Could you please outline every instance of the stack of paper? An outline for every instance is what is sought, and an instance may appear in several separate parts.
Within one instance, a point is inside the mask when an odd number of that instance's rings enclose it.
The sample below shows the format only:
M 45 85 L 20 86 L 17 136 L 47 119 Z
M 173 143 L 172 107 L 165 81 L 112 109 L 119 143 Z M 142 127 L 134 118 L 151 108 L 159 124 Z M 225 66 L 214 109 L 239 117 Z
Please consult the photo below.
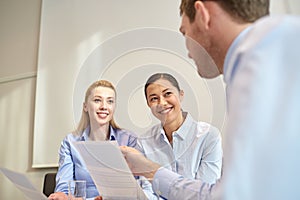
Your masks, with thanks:
M 16 187 L 22 191 L 27 199 L 32 200 L 47 200 L 47 197 L 36 189 L 32 184 L 30 180 L 23 174 L 9 170 L 5 168 L 0 168 L 0 170 L 8 179 L 14 183 Z
M 73 144 L 81 155 L 88 169 L 93 180 L 96 185 L 99 192 L 104 199 L 114 199 L 131 200 L 135 199 L 142 200 L 147 199 L 146 195 L 138 184 L 130 170 L 116 142 L 106 141 L 86 141 L 84 142 L 77 142 Z
M 119 200 L 147 200 L 147 197 L 135 179 L 128 166 L 116 142 L 104 141 L 88 141 L 84 142 L 77 142 L 73 144 L 81 155 L 99 192 L 104 200 L 108 199 Z M 5 168 L 0 168 L 0 171 L 9 179 L 23 192 L 27 199 L 32 200 L 47 200 L 47 197 L 36 189 L 25 175 L 20 173 L 14 172 Z

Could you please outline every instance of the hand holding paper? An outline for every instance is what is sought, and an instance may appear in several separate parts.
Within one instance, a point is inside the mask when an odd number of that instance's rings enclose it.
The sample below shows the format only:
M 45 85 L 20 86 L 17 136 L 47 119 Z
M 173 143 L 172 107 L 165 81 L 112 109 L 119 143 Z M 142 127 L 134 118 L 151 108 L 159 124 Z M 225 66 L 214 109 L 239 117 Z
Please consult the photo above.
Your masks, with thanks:
M 148 159 L 142 154 L 137 150 L 133 148 L 125 146 L 121 146 L 120 148 L 127 162 L 129 167 L 134 175 L 140 175 L 145 177 L 149 180 L 152 180 L 155 173 L 160 167 L 161 166 L 153 162 Z
M 79 142 L 73 143 L 83 159 L 97 188 L 104 199 L 138 199 L 147 199 L 147 198 L 135 179 L 130 170 L 116 142 L 104 141 L 87 141 L 85 142 Z

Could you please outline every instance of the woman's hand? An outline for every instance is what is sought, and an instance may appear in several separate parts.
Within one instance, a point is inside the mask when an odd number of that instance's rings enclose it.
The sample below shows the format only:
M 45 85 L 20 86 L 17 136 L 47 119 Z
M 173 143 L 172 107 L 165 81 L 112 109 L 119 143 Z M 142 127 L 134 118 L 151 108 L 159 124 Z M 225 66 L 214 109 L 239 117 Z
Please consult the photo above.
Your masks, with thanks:
M 68 197 L 65 193 L 61 192 L 54 192 L 56 193 L 52 193 L 48 198 L 50 200 L 68 200 Z

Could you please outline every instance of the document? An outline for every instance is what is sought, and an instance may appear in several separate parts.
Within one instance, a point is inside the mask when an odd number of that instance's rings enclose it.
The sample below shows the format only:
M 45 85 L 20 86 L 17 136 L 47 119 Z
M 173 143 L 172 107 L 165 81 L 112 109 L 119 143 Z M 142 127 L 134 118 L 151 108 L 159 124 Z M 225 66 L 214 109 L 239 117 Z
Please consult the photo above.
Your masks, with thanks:
M 26 198 L 30 200 L 47 200 L 47 197 L 35 188 L 31 182 L 24 174 L 12 171 L 5 168 L 0 167 L 0 171 L 19 189 L 23 192 Z
M 83 142 L 77 142 L 73 143 L 73 144 L 80 154 L 83 159 L 92 178 L 101 196 L 105 199 L 114 199 L 130 200 L 137 199 L 142 200 L 147 199 L 146 195 L 138 184 L 130 170 L 122 154 L 116 141 L 85 141 Z

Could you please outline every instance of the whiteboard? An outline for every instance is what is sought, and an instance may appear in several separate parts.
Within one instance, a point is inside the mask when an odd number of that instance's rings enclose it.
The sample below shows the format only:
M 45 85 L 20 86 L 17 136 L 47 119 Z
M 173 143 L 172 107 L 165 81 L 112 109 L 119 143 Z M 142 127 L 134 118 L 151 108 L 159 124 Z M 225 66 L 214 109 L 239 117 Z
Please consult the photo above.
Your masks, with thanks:
M 75 128 L 80 117 L 85 90 L 94 81 L 100 79 L 106 79 L 110 81 L 116 86 L 117 94 L 117 107 L 114 120 L 122 127 L 131 130 L 137 134 L 143 133 L 154 124 L 159 123 L 152 115 L 146 104 L 143 91 L 144 84 L 149 76 L 157 72 L 167 72 L 173 74 L 178 80 L 181 87 L 185 92 L 183 103 L 183 109 L 189 112 L 196 119 L 211 123 L 221 130 L 223 126 L 225 117 L 225 95 L 223 82 L 221 78 L 210 80 L 201 79 L 197 74 L 193 61 L 188 58 L 183 37 L 178 30 L 180 24 L 179 7 L 180 1 L 168 0 L 153 0 L 149 1 L 143 0 L 71 0 L 43 0 L 42 6 L 38 64 L 35 111 L 33 155 L 32 168 L 54 167 L 58 166 L 58 152 L 62 139 Z

